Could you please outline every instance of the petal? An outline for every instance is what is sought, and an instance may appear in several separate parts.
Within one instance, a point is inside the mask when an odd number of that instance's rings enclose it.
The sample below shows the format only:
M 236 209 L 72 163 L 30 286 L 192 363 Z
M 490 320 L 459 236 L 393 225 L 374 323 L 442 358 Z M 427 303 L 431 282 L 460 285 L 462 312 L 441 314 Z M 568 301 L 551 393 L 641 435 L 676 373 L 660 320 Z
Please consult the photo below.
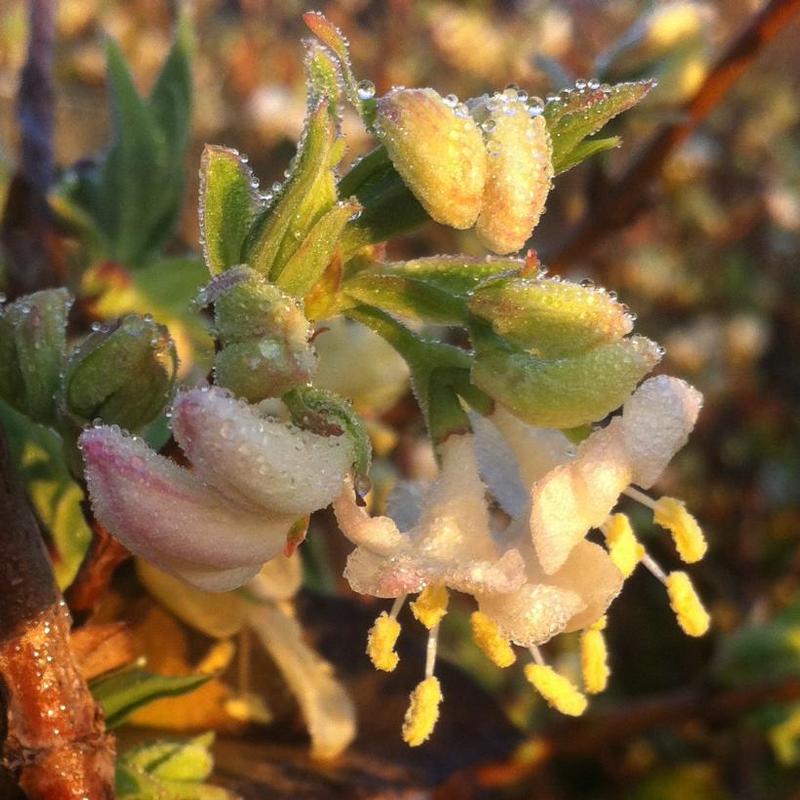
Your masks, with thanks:
M 244 588 L 243 593 L 254 597 L 260 600 L 288 600 L 296 594 L 302 583 L 302 561 L 296 550 L 291 556 L 287 556 L 282 553 L 263 565 L 259 572 Z
M 111 427 L 101 427 L 84 431 L 80 440 L 86 465 L 86 477 L 93 509 L 98 520 L 130 550 L 170 572 L 180 571 L 182 578 L 200 585 L 228 586 L 232 581 L 247 573 L 245 580 L 282 549 L 292 518 L 253 513 L 232 503 L 191 473 L 152 451 L 143 441 L 126 435 Z M 240 572 L 215 580 L 213 575 L 237 567 Z
M 352 458 L 351 445 L 345 436 L 325 437 L 259 416 L 254 407 L 232 397 L 220 390 L 201 388 L 180 393 L 174 403 L 172 429 L 177 441 L 202 478 L 233 499 L 296 517 L 305 515 L 328 505 L 340 490 Z
M 539 561 L 547 574 L 552 574 L 564 564 L 574 546 L 585 536 L 589 529 L 602 524 L 617 501 L 619 495 L 631 480 L 631 470 L 622 432 L 622 422 L 618 417 L 604 428 L 594 432 L 582 443 L 574 460 L 554 469 L 535 485 L 532 493 L 531 534 Z
M 598 620 L 622 589 L 623 577 L 604 548 L 592 542 L 581 541 L 572 550 L 566 562 L 560 570 L 550 577 L 550 582 L 559 587 L 573 591 L 579 595 L 586 607 L 570 619 L 564 632 L 584 629 Z
M 556 585 L 529 582 L 514 592 L 503 594 L 488 594 L 478 596 L 480 610 L 492 617 L 497 624 L 503 636 L 518 645 L 528 647 L 545 642 L 563 630 L 571 618 L 586 606 L 578 593 Z
M 702 405 L 702 394 L 684 381 L 667 375 L 659 375 L 644 382 L 625 403 L 622 416 L 625 441 L 630 457 L 633 470 L 632 482 L 646 489 L 653 485 L 677 451 L 685 445 L 693 428 Z
M 409 546 L 408 537 L 401 533 L 393 520 L 387 516 L 370 517 L 364 508 L 357 504 L 351 479 L 345 478 L 345 487 L 333 503 L 334 512 L 340 529 L 351 542 L 377 555 L 388 555 Z
M 436 576 L 431 579 L 440 581 L 450 588 L 467 594 L 492 593 L 508 593 L 519 589 L 525 582 L 525 564 L 519 552 L 515 548 L 505 552 L 501 557 L 490 560 L 478 560 L 458 562 L 454 565 L 446 562 L 438 566 L 440 577 Z
M 406 554 L 388 558 L 377 555 L 362 547 L 357 547 L 348 558 L 343 575 L 354 592 L 376 597 L 391 598 L 422 591 L 430 580 L 433 574 L 430 563 Z
M 392 490 L 387 502 L 387 514 L 395 523 L 400 530 L 408 530 L 417 524 L 421 514 L 425 491 L 427 487 L 427 483 L 420 481 L 399 481 Z

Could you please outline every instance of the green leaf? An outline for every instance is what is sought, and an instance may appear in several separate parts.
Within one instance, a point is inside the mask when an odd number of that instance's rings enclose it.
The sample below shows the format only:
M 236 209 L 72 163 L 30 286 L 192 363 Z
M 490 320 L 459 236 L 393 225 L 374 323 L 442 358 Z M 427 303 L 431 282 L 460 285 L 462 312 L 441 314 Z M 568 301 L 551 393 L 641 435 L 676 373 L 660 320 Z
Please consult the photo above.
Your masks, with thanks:
M 290 294 L 299 297 L 305 296 L 314 286 L 321 277 L 333 258 L 338 246 L 340 236 L 349 220 L 361 210 L 357 200 L 351 199 L 336 203 L 311 229 L 303 242 L 277 274 L 273 278 L 279 287 Z
M 427 213 L 396 171 L 385 148 L 381 145 L 358 162 L 340 182 L 338 190 L 341 197 L 355 196 L 364 209 L 358 219 L 349 223 L 343 233 L 341 243 L 343 257 L 346 261 L 362 248 L 414 230 L 430 220 Z
M 743 627 L 724 639 L 715 671 L 727 685 L 744 685 L 771 679 L 776 680 L 794 676 L 800 678 L 800 626 L 774 621 L 768 623 Z
M 335 202 L 336 194 L 333 167 L 341 155 L 339 146 L 335 146 L 337 133 L 335 124 L 328 111 L 328 102 L 324 100 L 310 110 L 303 136 L 302 147 L 295 158 L 296 166 L 284 186 L 277 192 L 272 204 L 254 223 L 244 247 L 244 261 L 267 278 L 276 276 L 305 239 L 311 229 Z
M 341 93 L 341 86 L 342 76 L 339 63 L 328 48 L 313 40 L 304 40 L 306 51 L 304 64 L 307 81 L 307 90 L 309 94 L 309 100 L 312 104 L 324 98 L 331 100 L 338 104 L 338 100 Z
M 573 159 L 573 153 L 582 140 L 598 131 L 616 116 L 639 102 L 653 87 L 653 81 L 640 81 L 608 85 L 604 84 L 595 88 L 563 90 L 556 99 L 547 103 L 543 112 L 552 140 L 554 169 L 556 173 L 562 172 Z
M 61 440 L 55 431 L 36 424 L 0 400 L 0 422 L 7 435 L 12 457 L 37 517 L 51 538 L 53 546 L 53 568 L 58 585 L 63 590 L 72 582 L 93 536 L 83 515 L 81 504 L 85 497 L 80 487 L 72 478 L 63 458 Z
M 538 427 L 571 428 L 599 420 L 622 404 L 640 381 L 657 363 L 661 354 L 654 343 L 642 337 L 633 337 L 597 347 L 583 354 L 574 357 L 549 360 L 515 348 L 507 342 L 473 324 L 472 332 L 477 354 L 471 375 L 473 383 L 525 422 Z
M 200 178 L 200 209 L 199 214 L 203 255 L 209 273 L 213 276 L 241 263 L 243 245 L 260 207 L 259 198 L 253 187 L 254 179 L 252 172 L 236 150 L 207 144 L 201 157 Z
M 107 728 L 112 729 L 119 726 L 138 708 L 148 703 L 163 697 L 182 695 L 191 692 L 208 681 L 212 676 L 208 674 L 199 674 L 184 676 L 167 676 L 153 674 L 139 667 L 131 667 L 94 681 L 90 685 L 93 696 L 101 705 L 104 711 Z
M 589 158 L 597 154 L 620 147 L 621 143 L 621 137 L 616 136 L 602 138 L 586 139 L 576 146 L 569 155 L 564 158 L 560 163 L 557 172 L 560 173 L 566 172 Z
M 213 768 L 213 759 L 209 750 L 214 740 L 214 733 L 208 733 L 192 739 L 181 741 L 160 741 L 144 743 L 125 752 L 119 762 L 135 770 L 142 771 L 164 780 L 201 782 L 209 777 Z

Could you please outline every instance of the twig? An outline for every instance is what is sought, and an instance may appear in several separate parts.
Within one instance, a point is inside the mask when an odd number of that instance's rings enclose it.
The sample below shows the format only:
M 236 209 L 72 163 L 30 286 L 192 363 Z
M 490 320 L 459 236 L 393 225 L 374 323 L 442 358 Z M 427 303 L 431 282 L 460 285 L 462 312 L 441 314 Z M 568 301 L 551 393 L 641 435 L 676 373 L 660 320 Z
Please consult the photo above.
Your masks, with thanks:
M 54 111 L 53 50 L 55 31 L 56 0 L 29 0 L 29 21 L 30 29 L 27 60 L 22 71 L 17 98 L 17 110 L 21 131 L 21 155 L 19 167 L 10 185 L 0 232 L 0 238 L 8 256 L 8 291 L 11 296 L 25 293 L 56 284 L 61 261 L 59 244 L 47 198 L 55 170 L 53 151 Z
M 0 764 L 17 779 L 30 800 L 102 800 L 113 797 L 114 753 L 113 739 L 106 734 L 101 711 L 94 701 L 78 669 L 70 647 L 70 617 L 54 581 L 51 567 L 38 526 L 14 469 L 4 433 L 0 427 L 0 546 L 4 555 L 0 560 L 0 655 L 0 676 L 3 682 L 7 732 Z
M 718 60 L 696 93 L 676 115 L 676 121 L 663 127 L 624 173 L 617 179 L 605 185 L 586 216 L 546 260 L 552 269 L 562 268 L 589 253 L 595 245 L 609 234 L 632 221 L 646 206 L 643 200 L 649 186 L 660 174 L 669 155 L 704 121 L 751 64 L 766 44 L 774 38 L 800 10 L 800 0 L 771 0 Z

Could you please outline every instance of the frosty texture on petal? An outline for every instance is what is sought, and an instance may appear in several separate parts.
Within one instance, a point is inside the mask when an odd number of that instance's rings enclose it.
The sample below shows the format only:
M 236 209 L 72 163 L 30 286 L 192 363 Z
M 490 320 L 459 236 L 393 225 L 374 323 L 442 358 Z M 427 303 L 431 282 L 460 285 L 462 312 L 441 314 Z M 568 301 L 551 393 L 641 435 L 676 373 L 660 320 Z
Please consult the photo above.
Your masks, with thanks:
M 581 541 L 572 550 L 569 557 L 561 569 L 550 577 L 550 581 L 557 586 L 574 591 L 580 595 L 586 607 L 570 619 L 564 632 L 579 630 L 587 627 L 597 621 L 620 592 L 623 581 L 622 574 L 614 564 L 604 548 L 591 542 Z
M 525 583 L 525 565 L 521 555 L 516 549 L 510 549 L 501 556 L 490 560 L 475 560 L 456 563 L 452 566 L 446 562 L 438 567 L 442 583 L 455 590 L 470 594 L 490 592 L 504 594 L 520 588 Z
M 357 505 L 351 479 L 345 478 L 345 487 L 333 503 L 333 508 L 340 530 L 353 543 L 378 555 L 387 555 L 404 548 L 408 545 L 408 537 L 399 531 L 394 521 L 386 516 L 370 517 L 364 508 Z
M 496 622 L 502 635 L 517 645 L 528 647 L 545 642 L 563 630 L 570 619 L 584 608 L 585 604 L 578 593 L 558 586 L 530 581 L 514 592 L 503 594 L 487 594 L 478 596 L 479 608 Z
M 80 440 L 86 464 L 86 477 L 93 509 L 98 520 L 131 551 L 146 558 L 167 571 L 175 573 L 178 564 L 186 581 L 196 582 L 189 572 L 204 584 L 220 585 L 204 572 L 216 572 L 239 567 L 239 576 L 249 571 L 242 581 L 252 576 L 262 564 L 281 551 L 292 519 L 262 512 L 257 514 L 233 504 L 193 474 L 154 452 L 143 442 L 107 426 L 86 430 Z
M 632 482 L 646 489 L 653 485 L 677 451 L 685 445 L 702 406 L 702 394 L 684 381 L 664 374 L 645 380 L 625 403 L 622 416 L 625 441 L 630 457 L 633 470 Z
M 617 501 L 619 495 L 630 482 L 631 474 L 622 434 L 622 421 L 616 418 L 606 427 L 592 433 L 581 445 L 574 461 L 556 468 L 536 484 L 532 493 L 531 535 L 539 560 L 546 574 L 552 574 L 564 564 L 574 546 L 585 536 L 589 529 L 602 524 Z
M 327 506 L 340 490 L 352 457 L 350 442 L 345 436 L 325 437 L 295 428 L 281 422 L 260 417 L 253 407 L 217 389 L 195 389 L 180 393 L 175 402 L 172 428 L 176 439 L 201 476 L 233 500 L 263 507 L 279 514 L 301 516 Z
M 432 564 L 407 553 L 388 558 L 377 555 L 362 547 L 358 547 L 349 555 L 343 575 L 355 592 L 376 597 L 391 598 L 422 591 L 434 574 Z

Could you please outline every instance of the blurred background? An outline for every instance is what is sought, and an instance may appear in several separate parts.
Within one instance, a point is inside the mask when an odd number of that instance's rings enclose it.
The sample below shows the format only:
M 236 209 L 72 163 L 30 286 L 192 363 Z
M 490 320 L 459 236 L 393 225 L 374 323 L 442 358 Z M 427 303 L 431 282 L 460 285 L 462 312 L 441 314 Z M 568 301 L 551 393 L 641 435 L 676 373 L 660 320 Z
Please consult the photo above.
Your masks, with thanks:
M 372 676 L 362 642 L 375 609 L 349 594 L 338 577 L 347 547 L 319 520 L 306 548 L 306 585 L 297 606 L 308 635 L 335 665 L 354 697 L 363 731 L 345 765 L 321 771 L 304 760 L 302 733 L 288 712 L 264 732 L 221 742 L 220 768 L 239 789 L 261 753 L 270 763 L 273 796 L 321 797 L 698 798 L 800 798 L 800 358 L 800 26 L 797 19 L 769 44 L 710 116 L 665 162 L 661 179 L 643 193 L 631 220 L 581 247 L 565 248 L 565 236 L 600 203 L 614 203 L 613 180 L 660 127 L 681 118 L 681 104 L 699 88 L 715 59 L 762 6 L 754 0 L 709 0 L 703 3 L 652 3 L 630 0 L 470 2 L 344 0 L 311 4 L 289 0 L 196 0 L 195 118 L 186 168 L 189 183 L 175 252 L 197 251 L 196 171 L 203 143 L 224 144 L 244 151 L 264 187 L 282 177 L 304 119 L 301 12 L 318 7 L 347 33 L 357 76 L 374 81 L 379 95 L 394 85 L 428 86 L 466 98 L 513 83 L 542 98 L 577 79 L 659 78 L 657 90 L 615 125 L 624 146 L 559 178 L 531 245 L 554 274 L 595 281 L 618 294 L 638 314 L 638 331 L 667 347 L 662 370 L 693 382 L 707 398 L 697 430 L 659 485 L 663 492 L 683 497 L 706 530 L 712 551 L 692 574 L 715 620 L 712 634 L 696 642 L 680 635 L 656 583 L 636 573 L 610 613 L 611 688 L 577 724 L 558 719 L 535 700 L 518 671 L 497 672 L 481 659 L 466 635 L 469 608 L 456 609 L 445 632 L 445 658 L 459 666 L 438 733 L 420 753 L 403 751 L 397 729 L 406 694 L 402 676 Z M 56 156 L 64 167 L 102 150 L 108 138 L 104 38 L 112 35 L 122 46 L 140 88 L 150 87 L 170 47 L 176 8 L 163 0 L 62 0 L 58 3 Z M 27 37 L 26 6 L 19 0 L 5 0 L 0 7 L 0 198 L 15 167 L 18 134 L 13 104 Z M 375 475 L 425 476 L 431 465 L 411 399 L 389 395 L 374 410 L 374 433 L 383 435 Z M 481 253 L 472 236 L 432 225 L 388 247 L 393 259 L 447 252 Z M 371 145 L 354 114 L 343 119 L 353 159 Z M 653 554 L 669 559 L 669 542 L 651 532 L 643 516 L 635 521 Z M 279 789 L 287 762 L 307 788 Z

